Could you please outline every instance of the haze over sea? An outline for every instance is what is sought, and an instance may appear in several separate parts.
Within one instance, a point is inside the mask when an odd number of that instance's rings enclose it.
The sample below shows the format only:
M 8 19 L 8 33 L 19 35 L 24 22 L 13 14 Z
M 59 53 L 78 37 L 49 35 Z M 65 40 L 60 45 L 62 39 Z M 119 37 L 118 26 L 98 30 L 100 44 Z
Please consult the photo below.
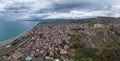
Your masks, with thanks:
M 17 36 L 30 29 L 38 23 L 40 21 L 0 21 L 0 42 L 13 38 Z

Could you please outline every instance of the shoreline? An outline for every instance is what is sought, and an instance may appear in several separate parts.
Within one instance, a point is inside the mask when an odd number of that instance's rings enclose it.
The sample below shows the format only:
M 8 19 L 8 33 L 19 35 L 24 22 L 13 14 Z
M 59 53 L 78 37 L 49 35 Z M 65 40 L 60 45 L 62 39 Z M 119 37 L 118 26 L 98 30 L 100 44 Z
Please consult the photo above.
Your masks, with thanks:
M 17 39 L 23 36 L 26 36 L 29 32 L 30 31 L 37 25 L 41 22 L 38 22 L 38 23 L 32 26 L 32 27 L 25 31 L 21 33 L 15 37 L 11 38 L 7 40 L 1 41 L 0 43 L 0 47 L 6 46 L 7 45 Z
M 18 38 L 26 35 L 26 33 L 27 35 L 30 30 L 26 30 L 28 31 L 23 32 L 15 37 L 9 39 L 4 41 L 0 42 L 0 46 L 4 46 L 12 42 Z

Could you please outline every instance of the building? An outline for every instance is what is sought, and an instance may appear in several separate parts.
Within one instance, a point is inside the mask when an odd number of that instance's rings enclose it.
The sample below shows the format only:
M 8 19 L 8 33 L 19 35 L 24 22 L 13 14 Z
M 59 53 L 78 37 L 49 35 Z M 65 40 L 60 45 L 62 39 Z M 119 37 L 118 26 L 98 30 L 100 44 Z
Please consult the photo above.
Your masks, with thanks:
M 104 28 L 104 24 L 94 24 L 94 27 L 97 28 Z
M 15 52 L 17 53 L 12 54 L 12 57 L 15 59 L 17 59 L 23 56 L 24 55 L 20 52 Z

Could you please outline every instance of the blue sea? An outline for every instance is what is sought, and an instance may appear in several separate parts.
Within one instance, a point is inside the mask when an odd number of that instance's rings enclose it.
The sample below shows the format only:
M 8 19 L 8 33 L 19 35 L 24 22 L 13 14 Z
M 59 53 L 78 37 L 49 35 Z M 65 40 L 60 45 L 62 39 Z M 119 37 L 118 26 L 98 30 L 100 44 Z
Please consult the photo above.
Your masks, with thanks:
M 32 28 L 34 26 L 40 22 L 38 21 L 0 21 L 0 42 L 13 38 L 28 30 Z

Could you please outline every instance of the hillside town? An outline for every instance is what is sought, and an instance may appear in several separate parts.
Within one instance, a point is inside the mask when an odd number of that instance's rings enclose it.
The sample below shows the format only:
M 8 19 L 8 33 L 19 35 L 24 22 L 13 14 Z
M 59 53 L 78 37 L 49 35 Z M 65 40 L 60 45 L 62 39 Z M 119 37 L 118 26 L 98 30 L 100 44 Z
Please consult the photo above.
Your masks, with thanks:
M 99 23 L 93 23 L 91 26 L 91 23 L 86 23 L 80 24 L 72 22 L 66 21 L 59 21 L 57 22 L 43 22 L 38 24 L 30 31 L 29 32 L 24 39 L 18 38 L 19 41 L 15 44 L 15 42 L 13 45 L 13 43 L 6 46 L 6 48 L 10 48 L 11 47 L 16 46 L 15 49 L 6 54 L 0 56 L 0 61 L 112 61 L 115 59 L 117 60 L 115 61 L 119 60 L 120 56 L 120 52 L 115 52 L 115 56 L 113 53 L 112 57 L 114 57 L 115 58 L 111 58 L 111 56 L 108 52 L 108 55 L 110 55 L 109 58 L 103 55 L 103 56 L 97 59 L 96 57 L 98 56 L 97 53 L 94 54 L 96 55 L 89 55 L 87 56 L 88 53 L 89 52 L 93 50 L 93 51 L 97 52 L 93 49 L 109 49 L 109 48 L 114 49 L 116 46 L 120 46 L 119 43 L 120 37 L 118 36 L 116 36 L 116 38 L 114 38 L 117 32 L 117 34 L 120 34 L 119 31 L 115 30 L 116 31 L 110 31 L 111 27 L 114 26 L 116 26 L 116 25 L 117 24 L 112 24 L 112 26 L 111 25 L 111 23 L 106 25 L 107 24 Z M 90 50 L 89 49 L 87 53 L 87 48 L 91 49 Z M 86 53 L 86 55 L 85 57 L 84 53 L 85 51 Z M 84 55 L 79 56 L 77 56 L 81 54 L 80 53 Z M 110 40 L 111 37 L 113 37 L 113 39 Z M 107 36 L 109 35 L 114 35 L 112 36 Z M 84 47 L 79 47 L 82 45 Z M 119 26 L 120 26 L 119 23 L 117 26 Z M 75 35 L 79 35 L 79 37 L 77 36 Z M 83 58 L 80 60 L 78 59 Z M 87 59 L 85 60 L 84 58 L 85 58 Z M 81 52 L 78 51 L 80 50 Z M 104 33 L 104 37 L 103 35 Z M 77 45 L 78 43 L 78 47 Z M 85 48 L 86 50 L 84 50 Z M 118 51 L 120 51 L 119 49 Z M 98 39 L 100 40 L 97 40 Z M 111 44 L 112 43 L 114 44 Z M 117 43 L 119 44 L 116 44 Z

